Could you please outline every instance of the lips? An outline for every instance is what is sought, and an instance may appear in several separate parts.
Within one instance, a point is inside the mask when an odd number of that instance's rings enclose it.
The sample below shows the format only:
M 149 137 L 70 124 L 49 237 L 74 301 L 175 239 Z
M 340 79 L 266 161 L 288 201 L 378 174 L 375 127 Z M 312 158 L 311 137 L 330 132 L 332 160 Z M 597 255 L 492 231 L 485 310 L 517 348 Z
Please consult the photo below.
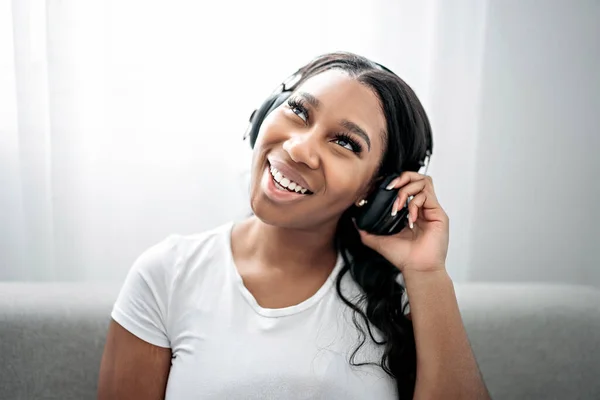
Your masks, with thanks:
M 311 187 L 298 171 L 295 170 L 292 166 L 285 162 L 281 160 L 275 159 L 269 159 L 268 161 L 270 165 L 276 168 L 285 177 L 306 189 L 312 193 L 313 191 Z

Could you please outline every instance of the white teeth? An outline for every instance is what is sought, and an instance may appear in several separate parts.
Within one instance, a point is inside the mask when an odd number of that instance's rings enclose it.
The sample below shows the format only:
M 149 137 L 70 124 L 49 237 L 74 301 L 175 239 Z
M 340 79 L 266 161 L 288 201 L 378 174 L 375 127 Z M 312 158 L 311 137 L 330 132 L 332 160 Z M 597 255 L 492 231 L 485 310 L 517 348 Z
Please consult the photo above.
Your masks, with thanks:
M 274 167 L 270 165 L 270 172 L 276 182 L 281 186 L 291 191 L 295 191 L 296 193 L 300 193 L 304 194 L 308 191 L 306 189 L 296 183 L 285 177 Z

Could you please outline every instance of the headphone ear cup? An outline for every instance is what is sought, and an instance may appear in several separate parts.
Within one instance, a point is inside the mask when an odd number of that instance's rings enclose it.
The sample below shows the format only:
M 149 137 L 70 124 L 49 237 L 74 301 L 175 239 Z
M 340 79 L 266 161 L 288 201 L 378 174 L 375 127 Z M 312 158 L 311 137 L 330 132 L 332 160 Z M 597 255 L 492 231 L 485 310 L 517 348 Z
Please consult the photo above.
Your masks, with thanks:
M 389 183 L 400 175 L 394 174 L 386 177 L 379 186 L 367 199 L 367 203 L 362 207 L 358 208 L 354 216 L 357 226 L 361 229 L 373 234 L 380 235 L 391 235 L 399 232 L 406 226 L 408 210 L 406 206 L 399 210 L 395 216 L 391 215 L 392 208 L 398 194 L 398 189 L 388 190 L 386 188 Z
M 250 126 L 248 135 L 250 140 L 250 145 L 252 149 L 255 144 L 262 123 L 268 114 L 275 109 L 280 106 L 283 102 L 287 100 L 292 93 L 289 91 L 285 91 L 280 93 L 272 95 L 266 100 L 263 103 L 258 109 L 254 111 L 251 117 L 250 122 L 251 126 Z

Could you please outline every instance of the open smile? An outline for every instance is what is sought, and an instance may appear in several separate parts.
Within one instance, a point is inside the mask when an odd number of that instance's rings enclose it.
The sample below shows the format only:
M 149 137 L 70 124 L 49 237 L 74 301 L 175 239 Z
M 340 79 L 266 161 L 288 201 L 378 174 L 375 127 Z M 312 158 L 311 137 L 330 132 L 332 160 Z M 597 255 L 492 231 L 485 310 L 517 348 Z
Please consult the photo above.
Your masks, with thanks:
M 273 180 L 275 185 L 278 189 L 300 194 L 305 195 L 309 195 L 313 193 L 306 188 L 297 183 L 285 176 L 278 170 L 273 166 L 269 164 L 269 172 Z
M 284 176 L 281 172 L 269 164 L 265 166 L 261 186 L 263 191 L 269 199 L 276 203 L 285 204 L 303 200 L 310 198 L 313 193 L 304 187 Z

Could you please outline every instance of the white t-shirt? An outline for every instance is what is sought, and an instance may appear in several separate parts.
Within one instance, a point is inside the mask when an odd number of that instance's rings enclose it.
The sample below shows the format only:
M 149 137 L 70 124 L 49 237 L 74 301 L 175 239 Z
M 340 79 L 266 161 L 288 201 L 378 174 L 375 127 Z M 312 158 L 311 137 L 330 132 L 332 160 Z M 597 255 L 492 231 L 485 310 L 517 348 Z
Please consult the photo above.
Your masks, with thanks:
M 372 399 L 385 400 L 398 398 L 395 382 L 378 366 L 369 365 L 356 367 L 349 364 L 349 357 L 359 342 L 358 331 L 352 321 L 353 311 L 340 300 L 335 288 L 335 279 L 343 264 L 341 255 L 327 281 L 313 296 L 297 305 L 276 309 L 262 308 L 245 286 L 235 266 L 231 251 L 232 222 L 203 233 L 190 235 L 171 235 L 148 249 L 137 258 L 129 272 L 112 311 L 112 318 L 126 329 L 143 340 L 157 346 L 171 348 L 173 356 L 166 394 L 167 400 L 204 399 Z M 379 364 L 383 349 L 373 343 L 367 332 L 365 344 L 356 355 L 355 362 L 371 361 Z M 350 299 L 361 293 L 358 286 L 347 272 L 342 282 L 343 293 Z M 379 332 L 373 327 L 374 333 L 379 338 Z

